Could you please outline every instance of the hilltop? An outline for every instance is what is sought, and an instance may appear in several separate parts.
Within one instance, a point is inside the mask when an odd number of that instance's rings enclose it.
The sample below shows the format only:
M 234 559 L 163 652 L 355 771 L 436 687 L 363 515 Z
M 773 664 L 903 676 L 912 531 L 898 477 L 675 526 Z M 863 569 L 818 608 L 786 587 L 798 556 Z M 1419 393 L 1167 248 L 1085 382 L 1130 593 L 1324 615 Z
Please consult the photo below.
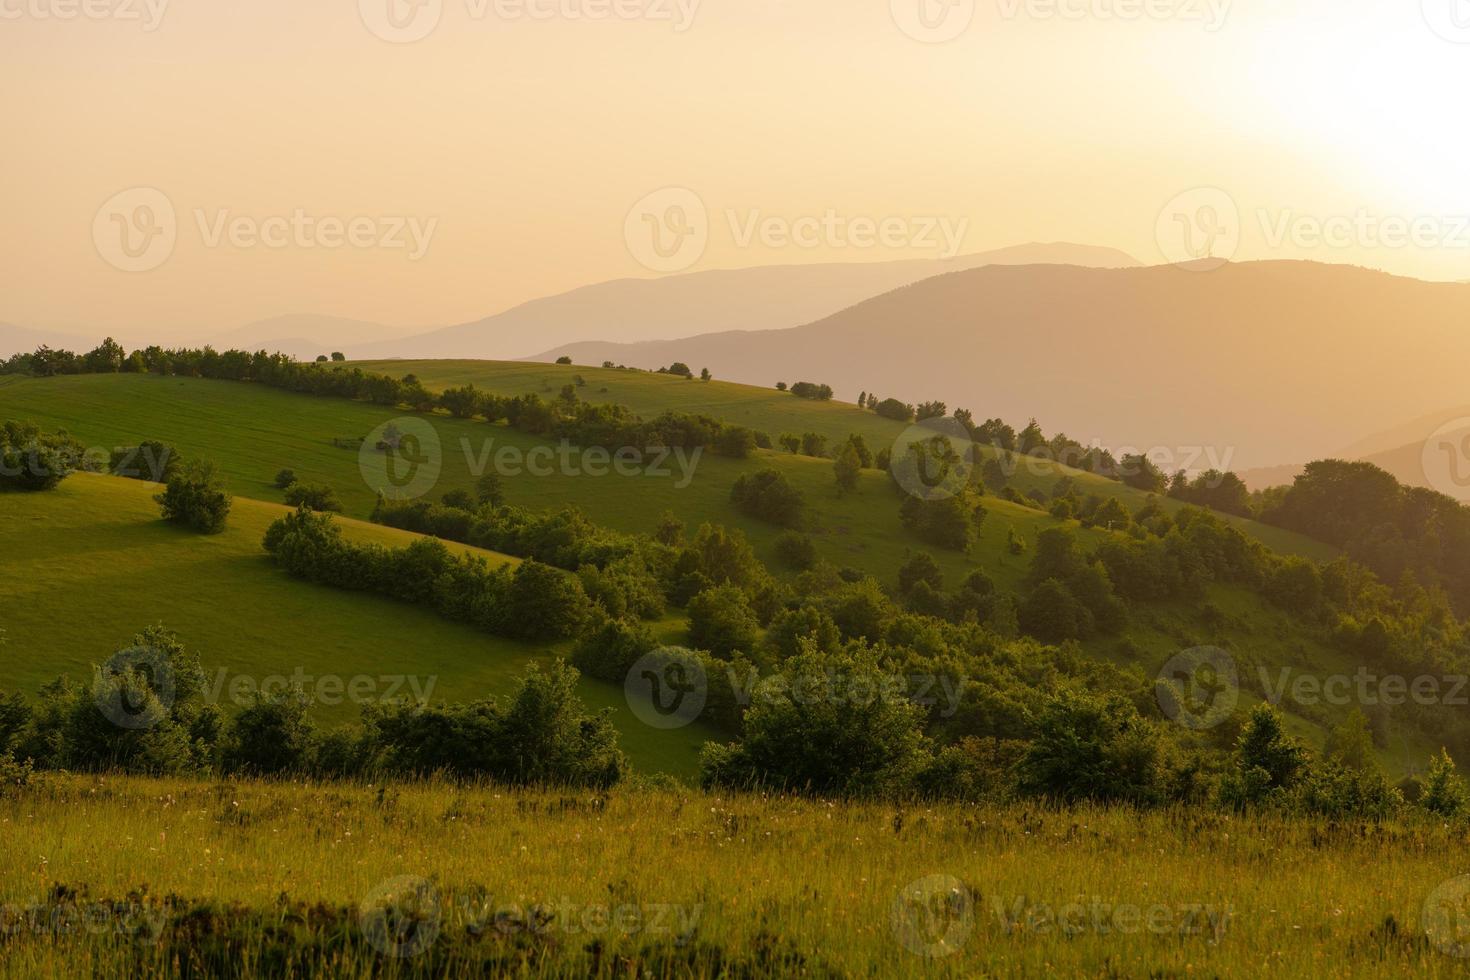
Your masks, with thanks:
M 718 333 L 644 345 L 580 344 L 549 349 L 539 361 L 567 354 L 580 364 L 610 361 L 651 369 L 678 360 L 730 379 L 761 385 L 805 377 L 832 385 L 845 400 L 865 390 L 911 402 L 936 399 L 1010 419 L 1038 418 L 1047 432 L 1061 430 L 1084 443 L 1186 449 L 1207 446 L 1233 470 L 1324 457 L 1392 419 L 1425 414 L 1464 400 L 1460 366 L 1470 355 L 1470 285 L 1422 282 L 1357 267 L 1277 261 L 1229 264 L 1205 273 L 1171 266 L 1125 269 L 1089 269 L 1072 266 L 991 266 L 939 276 L 890 292 L 804 326 L 779 331 Z

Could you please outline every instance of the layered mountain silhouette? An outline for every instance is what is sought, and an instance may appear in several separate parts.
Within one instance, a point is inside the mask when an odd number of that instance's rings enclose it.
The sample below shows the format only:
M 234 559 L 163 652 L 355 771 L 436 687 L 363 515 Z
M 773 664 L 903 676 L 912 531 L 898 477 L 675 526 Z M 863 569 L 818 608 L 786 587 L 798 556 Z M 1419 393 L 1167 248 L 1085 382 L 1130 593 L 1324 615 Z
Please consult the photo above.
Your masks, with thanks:
M 735 329 L 762 330 L 797 326 L 898 287 L 948 272 L 998 264 L 1066 263 L 1102 267 L 1137 267 L 1137 260 L 1115 249 L 1061 243 L 1025 245 L 963 256 L 954 259 L 788 265 L 690 273 L 651 279 L 623 279 L 592 285 L 525 303 L 487 318 L 397 340 L 353 344 L 349 355 L 356 359 L 409 358 L 527 358 L 552 346 L 578 341 L 633 342 L 676 338 Z
M 946 274 L 892 291 L 801 327 L 765 332 L 733 331 L 639 345 L 575 344 L 548 350 L 538 360 L 570 355 L 577 364 L 617 363 L 651 369 L 681 360 L 697 371 L 707 365 L 718 378 L 763 385 L 808 380 L 831 384 L 845 401 L 865 391 L 910 402 L 935 399 L 1019 425 L 1035 415 L 1046 430 L 1113 447 L 1168 447 L 1181 466 L 1227 465 L 1239 469 L 1322 457 L 1383 426 L 1383 420 L 1427 414 L 1464 399 L 1464 366 L 1470 353 L 1470 285 L 1421 281 L 1357 267 L 1283 261 L 1230 264 L 1205 271 L 1166 266 L 1117 270 L 1054 265 L 992 266 Z M 1198 460 L 1185 459 L 1196 446 L 1211 450 Z

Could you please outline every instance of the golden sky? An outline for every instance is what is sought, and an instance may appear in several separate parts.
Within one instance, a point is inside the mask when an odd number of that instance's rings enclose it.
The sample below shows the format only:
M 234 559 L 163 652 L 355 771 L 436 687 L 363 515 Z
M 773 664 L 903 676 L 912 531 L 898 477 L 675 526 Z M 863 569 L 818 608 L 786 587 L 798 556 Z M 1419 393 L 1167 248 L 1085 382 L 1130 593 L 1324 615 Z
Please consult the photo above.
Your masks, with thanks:
M 1030 241 L 1064 240 L 1119 247 L 1150 263 L 1176 258 L 1166 232 L 1184 214 L 1237 258 L 1321 258 L 1436 279 L 1470 279 L 1470 42 L 1468 0 L 574 0 L 0 0 L 4 215 L 0 322 L 71 329 L 222 330 L 277 313 L 321 313 L 425 327 L 477 318 L 523 300 L 610 278 L 759 264 L 933 257 Z M 637 240 L 648 219 L 631 209 L 652 199 L 658 222 L 698 220 L 668 207 L 691 194 L 708 219 L 695 254 L 652 256 Z M 175 214 L 166 236 L 156 207 L 159 193 Z

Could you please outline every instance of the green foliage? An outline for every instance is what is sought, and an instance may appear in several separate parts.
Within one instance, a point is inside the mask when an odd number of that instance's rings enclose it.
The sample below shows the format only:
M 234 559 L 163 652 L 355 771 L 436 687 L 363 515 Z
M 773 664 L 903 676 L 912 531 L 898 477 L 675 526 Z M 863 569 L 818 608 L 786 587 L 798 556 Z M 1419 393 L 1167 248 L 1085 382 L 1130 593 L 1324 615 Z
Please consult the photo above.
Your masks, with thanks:
M 160 504 L 164 520 L 186 526 L 200 533 L 216 534 L 224 529 L 233 502 L 212 462 L 192 459 L 168 479 L 165 490 L 154 499 Z
M 796 532 L 784 532 L 775 542 L 775 553 L 778 561 L 788 568 L 798 571 L 808 570 L 816 563 L 817 555 L 815 544 L 809 536 Z
M 738 650 L 748 653 L 754 650 L 759 636 L 760 623 L 745 593 L 736 587 L 727 585 L 703 591 L 688 602 L 690 640 L 697 647 L 708 651 L 722 659 L 730 659 Z
M 783 527 L 793 527 L 800 523 L 804 506 L 803 496 L 790 483 L 783 474 L 774 469 L 766 469 L 753 474 L 742 475 L 736 482 L 731 491 L 731 501 L 745 514 Z
M 290 506 L 302 507 L 321 512 L 341 512 L 343 507 L 333 488 L 324 484 L 311 484 L 296 482 L 287 488 L 284 497 L 285 503 Z
M 808 649 L 785 663 L 780 673 L 764 680 L 746 714 L 743 739 L 726 745 L 707 744 L 702 763 L 702 781 L 706 786 L 767 787 L 790 792 L 845 796 L 900 795 L 912 792 L 915 776 L 932 758 L 921 731 L 919 709 L 905 699 L 884 696 L 886 675 L 873 655 L 857 649 L 833 654 Z
M 1160 802 L 1164 794 L 1165 772 L 1163 741 L 1154 726 L 1140 717 L 1133 705 L 1118 696 L 1100 697 L 1065 690 L 1049 698 L 1035 726 L 1035 737 L 1018 767 L 1018 786 L 1022 793 L 1068 803 L 1086 801 L 1148 805 Z
M 63 431 L 53 434 L 45 434 L 32 423 L 7 420 L 0 424 L 0 490 L 44 491 L 53 489 L 73 472 L 84 467 L 84 447 Z

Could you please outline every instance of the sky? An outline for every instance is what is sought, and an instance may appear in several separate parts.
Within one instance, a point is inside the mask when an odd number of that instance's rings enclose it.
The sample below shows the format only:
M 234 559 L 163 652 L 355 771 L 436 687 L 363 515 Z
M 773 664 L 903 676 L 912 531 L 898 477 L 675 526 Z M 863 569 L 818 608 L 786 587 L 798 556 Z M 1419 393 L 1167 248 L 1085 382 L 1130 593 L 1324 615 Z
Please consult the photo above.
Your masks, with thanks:
M 0 322 L 65 330 L 218 331 L 279 314 L 316 313 L 424 328 L 476 319 L 526 300 L 606 279 L 769 264 L 940 257 L 1032 241 L 1069 241 L 1120 248 L 1149 264 L 1198 258 L 1303 258 L 1368 265 L 1422 278 L 1470 281 L 1470 134 L 1463 101 L 1470 88 L 1470 0 L 514 0 L 0 0 L 0 175 L 7 230 L 0 242 Z

